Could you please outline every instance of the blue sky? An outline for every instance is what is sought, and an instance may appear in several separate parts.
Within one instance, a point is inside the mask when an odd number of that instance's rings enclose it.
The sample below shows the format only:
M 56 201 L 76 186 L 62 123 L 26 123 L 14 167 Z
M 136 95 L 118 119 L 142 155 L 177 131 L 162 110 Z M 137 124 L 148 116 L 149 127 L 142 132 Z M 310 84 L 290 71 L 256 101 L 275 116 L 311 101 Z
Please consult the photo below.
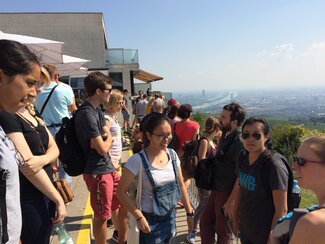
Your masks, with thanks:
M 109 41 L 109 48 L 133 48 L 139 50 L 140 68 L 164 77 L 164 80 L 152 83 L 154 90 L 175 91 L 242 89 L 257 89 L 289 87 L 325 86 L 325 1 L 279 0 L 260 1 L 246 0 L 163 0 L 88 0 L 70 0 L 42 1 L 11 0 L 1 2 L 1 12 L 103 12 Z

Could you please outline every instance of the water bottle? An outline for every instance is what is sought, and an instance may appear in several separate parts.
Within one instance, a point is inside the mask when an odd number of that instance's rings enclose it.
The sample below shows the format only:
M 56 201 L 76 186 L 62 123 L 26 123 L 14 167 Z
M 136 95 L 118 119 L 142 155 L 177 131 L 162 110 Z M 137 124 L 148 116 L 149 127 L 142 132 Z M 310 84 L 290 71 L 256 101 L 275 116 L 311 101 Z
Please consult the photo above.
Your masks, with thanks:
M 65 224 L 63 223 L 61 223 L 55 227 L 55 230 L 58 236 L 59 242 L 61 244 L 74 244 L 74 243 L 68 232 L 65 227 Z
M 292 196 L 293 198 L 293 208 L 299 208 L 299 206 L 301 198 L 301 190 L 298 184 L 297 180 L 293 180 Z

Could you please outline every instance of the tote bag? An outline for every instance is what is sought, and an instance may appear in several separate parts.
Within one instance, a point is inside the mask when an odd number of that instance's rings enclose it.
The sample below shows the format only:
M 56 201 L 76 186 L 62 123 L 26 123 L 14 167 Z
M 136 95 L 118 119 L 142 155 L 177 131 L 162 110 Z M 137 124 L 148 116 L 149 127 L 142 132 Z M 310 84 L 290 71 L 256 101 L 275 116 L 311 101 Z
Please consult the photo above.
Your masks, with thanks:
M 138 244 L 141 242 L 139 241 L 140 235 L 140 231 L 137 226 L 137 221 L 135 217 L 132 214 L 128 213 L 128 220 L 127 239 L 127 243 L 130 244 Z M 143 168 L 142 163 L 141 161 L 140 165 L 138 177 L 138 181 L 137 188 L 132 190 L 136 190 L 135 202 L 137 207 L 141 210 L 141 206 L 142 186 L 142 174 Z

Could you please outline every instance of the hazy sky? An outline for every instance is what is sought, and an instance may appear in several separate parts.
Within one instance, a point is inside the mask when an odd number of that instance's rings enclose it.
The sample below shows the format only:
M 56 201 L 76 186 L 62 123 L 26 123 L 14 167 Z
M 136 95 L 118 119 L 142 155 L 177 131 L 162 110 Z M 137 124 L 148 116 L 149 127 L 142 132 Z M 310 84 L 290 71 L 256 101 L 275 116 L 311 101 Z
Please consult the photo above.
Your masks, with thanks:
M 116 0 L 70 0 L 42 1 L 11 0 L 1 2 L 1 12 L 103 12 L 107 31 L 110 48 L 133 48 L 139 50 L 140 68 L 164 77 L 164 80 L 152 83 L 154 90 L 171 91 L 242 89 L 276 87 L 325 86 L 325 0 L 318 0 L 271 0 L 267 1 L 255 0 Z

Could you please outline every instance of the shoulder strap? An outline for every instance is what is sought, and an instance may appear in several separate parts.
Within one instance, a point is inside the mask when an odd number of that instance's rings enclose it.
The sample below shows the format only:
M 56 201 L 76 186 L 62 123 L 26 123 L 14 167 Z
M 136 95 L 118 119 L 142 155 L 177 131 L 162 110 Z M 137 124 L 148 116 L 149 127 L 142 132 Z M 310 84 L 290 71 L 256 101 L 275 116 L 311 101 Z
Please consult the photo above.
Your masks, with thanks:
M 7 225 L 7 215 L 6 196 L 6 182 L 7 174 L 10 173 L 6 170 L 2 169 L 0 172 L 0 209 L 1 213 L 2 231 L 2 236 L 1 243 L 6 243 L 9 239 Z
M 176 161 L 175 152 L 169 148 L 167 148 L 170 156 L 171 156 L 173 168 L 175 175 L 175 179 L 177 182 L 178 174 L 178 173 Z
M 150 171 L 149 166 L 147 162 L 146 158 L 144 154 L 146 152 L 142 151 L 140 152 L 139 153 L 139 154 L 141 158 L 142 164 L 144 168 L 150 182 L 152 186 L 152 188 L 156 187 L 156 185 L 153 179 L 152 175 Z
M 55 85 L 50 92 L 45 101 L 41 109 L 40 114 L 42 115 L 43 112 L 51 96 L 58 85 Z

